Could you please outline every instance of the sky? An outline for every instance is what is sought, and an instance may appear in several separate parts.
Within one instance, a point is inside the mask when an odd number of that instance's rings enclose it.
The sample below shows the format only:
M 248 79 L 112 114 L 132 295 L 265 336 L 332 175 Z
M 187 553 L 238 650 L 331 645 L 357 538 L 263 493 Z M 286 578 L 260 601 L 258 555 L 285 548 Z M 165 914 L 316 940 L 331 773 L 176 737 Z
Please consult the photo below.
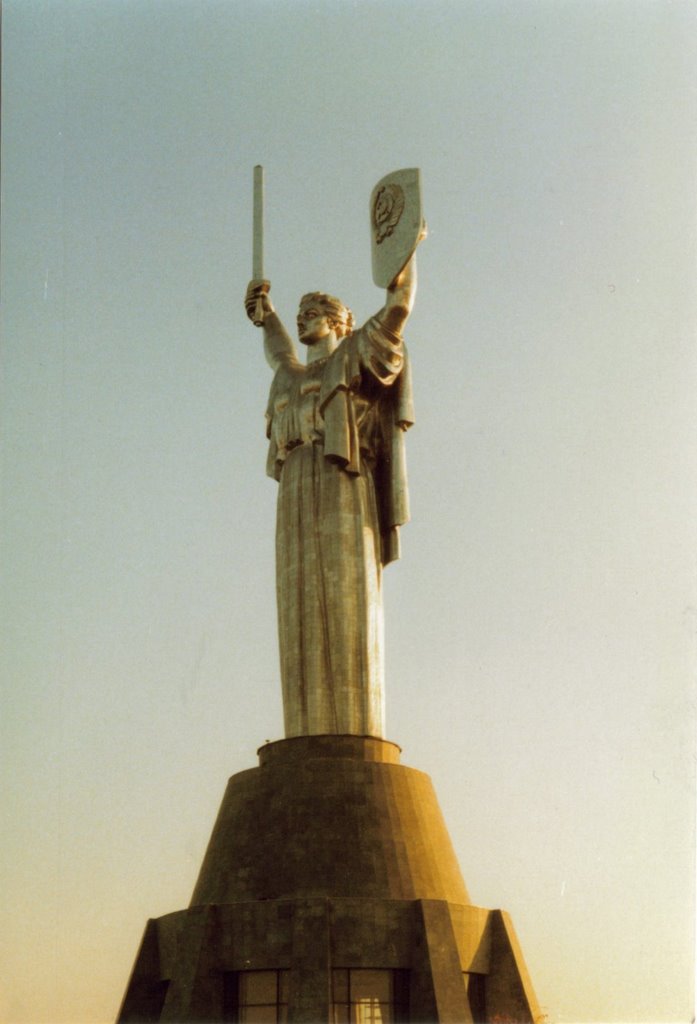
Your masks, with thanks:
M 291 329 L 299 296 L 317 288 L 343 297 L 360 323 L 383 304 L 371 279 L 368 200 L 375 182 L 396 167 L 420 167 L 429 237 L 418 250 L 419 290 L 407 334 L 415 380 L 417 423 L 407 436 L 412 522 L 402 531 L 402 559 L 385 573 L 387 736 L 403 748 L 402 762 L 431 774 L 473 903 L 510 912 L 542 1007 L 551 1022 L 688 1022 L 693 1012 L 695 837 L 695 511 L 697 460 L 695 318 L 696 4 L 675 0 L 365 0 L 50 0 L 5 0 L 3 7 L 2 182 L 2 775 L 1 1019 L 8 1024 L 102 1024 L 116 1016 L 147 918 L 187 907 L 228 776 L 256 765 L 256 748 L 283 735 L 276 634 L 273 553 L 275 483 L 265 476 L 264 412 L 271 376 L 242 302 L 251 271 L 252 168 L 266 167 L 266 267 L 276 308 Z

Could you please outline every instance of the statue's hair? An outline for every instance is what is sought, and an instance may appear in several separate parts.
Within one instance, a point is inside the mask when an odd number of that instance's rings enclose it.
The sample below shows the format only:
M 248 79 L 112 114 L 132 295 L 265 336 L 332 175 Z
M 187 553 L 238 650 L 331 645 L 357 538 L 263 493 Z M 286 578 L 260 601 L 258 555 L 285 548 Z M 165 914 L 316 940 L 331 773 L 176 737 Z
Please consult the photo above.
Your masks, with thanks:
M 300 301 L 300 306 L 312 303 L 316 304 L 325 310 L 332 327 L 341 329 L 346 336 L 352 332 L 354 325 L 354 319 L 352 311 L 339 299 L 326 293 L 320 292 L 313 292 L 303 295 Z

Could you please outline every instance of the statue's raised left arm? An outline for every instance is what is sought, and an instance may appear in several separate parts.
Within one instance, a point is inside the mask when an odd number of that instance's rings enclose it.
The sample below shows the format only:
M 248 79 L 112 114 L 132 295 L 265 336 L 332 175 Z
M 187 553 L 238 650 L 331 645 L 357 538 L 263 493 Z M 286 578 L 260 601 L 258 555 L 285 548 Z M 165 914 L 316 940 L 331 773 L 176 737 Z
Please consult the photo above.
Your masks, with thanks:
M 401 335 L 404 326 L 413 308 L 417 282 L 416 263 L 416 256 L 414 252 L 405 266 L 387 288 L 384 308 L 377 315 L 379 320 L 394 334 Z

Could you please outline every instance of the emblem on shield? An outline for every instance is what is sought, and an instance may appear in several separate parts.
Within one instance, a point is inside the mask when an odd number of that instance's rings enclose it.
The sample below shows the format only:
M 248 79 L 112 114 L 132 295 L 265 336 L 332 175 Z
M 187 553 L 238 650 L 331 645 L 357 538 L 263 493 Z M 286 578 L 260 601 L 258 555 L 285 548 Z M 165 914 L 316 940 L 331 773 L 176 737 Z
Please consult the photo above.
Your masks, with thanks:
M 405 203 L 404 192 L 398 184 L 394 183 L 383 186 L 378 191 L 373 206 L 373 223 L 376 244 L 381 244 L 384 239 L 392 234 L 402 215 Z
M 388 287 L 403 268 L 415 250 L 421 236 L 423 221 L 421 205 L 420 173 L 418 168 L 395 171 L 381 179 L 372 191 L 370 205 L 373 280 L 380 287 Z

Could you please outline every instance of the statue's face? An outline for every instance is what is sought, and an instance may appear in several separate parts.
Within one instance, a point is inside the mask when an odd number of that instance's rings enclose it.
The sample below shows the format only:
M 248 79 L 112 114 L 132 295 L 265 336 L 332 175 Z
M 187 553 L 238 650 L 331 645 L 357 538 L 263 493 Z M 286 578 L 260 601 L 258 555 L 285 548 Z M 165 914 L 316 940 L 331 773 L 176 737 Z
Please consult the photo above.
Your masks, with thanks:
M 313 345 L 330 335 L 333 329 L 326 311 L 318 303 L 308 303 L 300 306 L 297 319 L 299 338 L 301 342 L 307 345 Z

